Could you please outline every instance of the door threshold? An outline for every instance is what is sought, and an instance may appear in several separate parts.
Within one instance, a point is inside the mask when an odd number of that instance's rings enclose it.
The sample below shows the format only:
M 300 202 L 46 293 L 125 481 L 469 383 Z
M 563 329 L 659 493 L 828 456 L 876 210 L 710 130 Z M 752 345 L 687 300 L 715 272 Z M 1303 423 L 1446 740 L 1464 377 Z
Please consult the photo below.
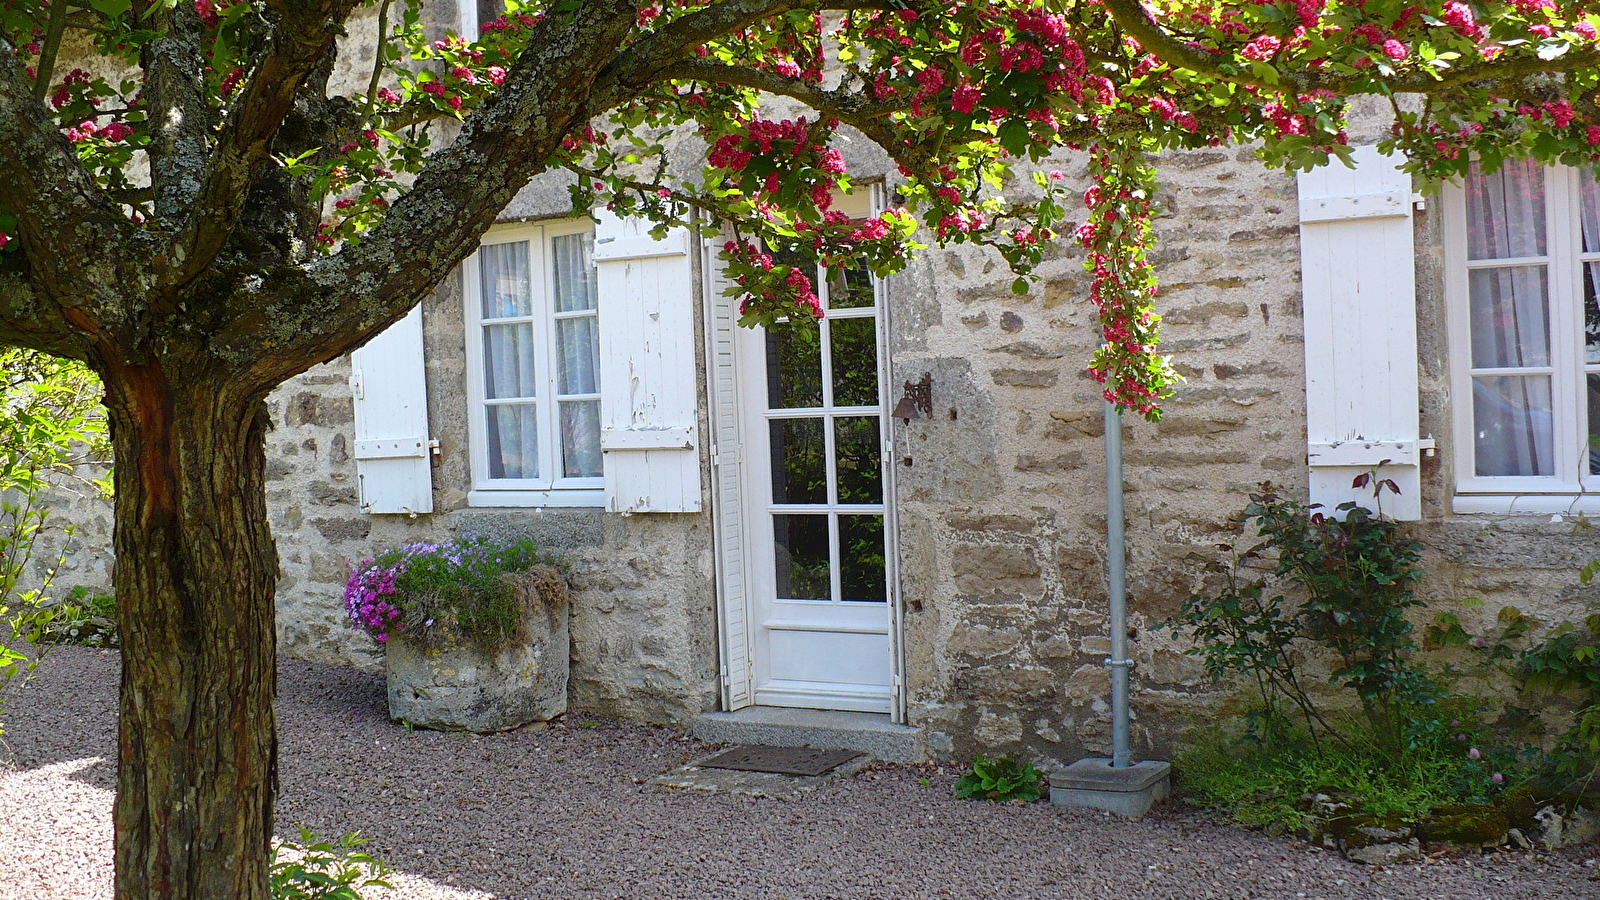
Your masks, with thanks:
M 691 728 L 696 737 L 708 742 L 752 745 L 793 746 L 859 751 L 886 762 L 913 763 L 927 759 L 926 737 L 920 728 L 892 723 L 888 714 L 765 706 L 751 706 L 732 712 L 703 713 L 692 720 Z

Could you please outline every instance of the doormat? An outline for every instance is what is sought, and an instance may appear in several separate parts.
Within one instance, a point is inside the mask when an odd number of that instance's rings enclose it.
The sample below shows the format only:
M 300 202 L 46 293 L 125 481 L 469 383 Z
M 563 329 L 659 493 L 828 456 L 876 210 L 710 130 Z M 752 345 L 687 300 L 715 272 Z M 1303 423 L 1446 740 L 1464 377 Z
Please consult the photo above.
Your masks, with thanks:
M 842 764 L 863 755 L 859 752 L 844 750 L 822 750 L 800 747 L 745 746 L 736 747 L 695 764 L 700 767 L 801 776 L 817 776 L 830 771 Z

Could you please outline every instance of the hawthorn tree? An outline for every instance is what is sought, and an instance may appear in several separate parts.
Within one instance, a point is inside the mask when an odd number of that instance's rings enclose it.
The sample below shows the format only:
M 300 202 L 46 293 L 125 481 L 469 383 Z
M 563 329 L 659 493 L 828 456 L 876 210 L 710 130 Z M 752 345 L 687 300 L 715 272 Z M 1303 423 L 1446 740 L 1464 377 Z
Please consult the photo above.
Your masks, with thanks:
M 117 586 L 124 651 L 115 852 L 118 898 L 263 899 L 275 777 L 273 596 L 278 568 L 263 496 L 266 394 L 290 377 L 346 353 L 395 321 L 470 252 L 501 209 L 530 178 L 553 169 L 575 173 L 574 210 L 604 206 L 669 227 L 688 223 L 730 231 L 723 255 L 748 324 L 817 313 L 807 266 L 776 262 L 769 250 L 892 274 L 924 240 L 988 244 L 1007 260 L 1024 291 L 1046 243 L 1074 239 L 1086 247 L 1104 343 L 1090 365 L 1110 399 L 1153 417 L 1173 375 L 1158 350 L 1154 276 L 1147 264 L 1156 151 L 1253 141 L 1266 164 L 1301 170 L 1345 156 L 1344 103 L 1362 93 L 1391 98 L 1397 123 L 1386 147 L 1407 154 L 1412 171 L 1437 178 L 1517 156 L 1591 164 L 1600 141 L 1596 32 L 1600 3 L 1583 0 L 698 0 L 513 0 L 475 36 L 444 33 L 455 4 L 399 0 L 0 0 L 0 341 L 84 361 L 103 379 L 115 446 Z M 900 165 L 902 206 L 860 223 L 828 210 L 832 190 L 850 185 L 836 142 L 846 135 L 876 143 Z M 370 77 L 349 91 L 330 90 L 341 45 L 360 6 L 359 24 L 377 49 Z M 1078 205 L 1045 160 L 1065 147 L 1087 151 L 1093 180 Z M 1008 181 L 1023 162 L 1032 178 Z

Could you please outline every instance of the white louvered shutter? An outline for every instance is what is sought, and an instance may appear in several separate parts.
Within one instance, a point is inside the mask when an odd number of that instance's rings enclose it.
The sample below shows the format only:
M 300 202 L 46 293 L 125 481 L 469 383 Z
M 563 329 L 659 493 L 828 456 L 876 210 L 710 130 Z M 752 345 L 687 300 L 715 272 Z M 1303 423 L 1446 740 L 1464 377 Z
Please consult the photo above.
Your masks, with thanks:
M 354 457 L 357 463 L 360 502 L 363 512 L 377 514 L 421 514 L 433 512 L 429 427 L 427 413 L 421 304 L 352 355 L 350 383 L 354 399 L 355 437 Z
M 1339 504 L 1350 500 L 1370 509 L 1375 507 L 1372 489 L 1352 487 L 1353 480 L 1387 460 L 1378 475 L 1399 485 L 1399 496 L 1386 491 L 1380 500 L 1383 514 L 1398 520 L 1420 519 L 1420 456 L 1428 442 L 1420 441 L 1411 178 L 1399 169 L 1403 157 L 1385 157 L 1369 146 L 1354 149 L 1354 171 L 1336 162 L 1298 178 L 1306 372 L 1308 453 L 1311 501 L 1331 511 Z
M 698 446 L 693 281 L 689 233 L 677 228 L 658 242 L 649 235 L 649 223 L 642 220 L 623 220 L 603 210 L 596 212 L 594 260 L 597 268 L 601 367 L 601 441 L 607 510 L 625 514 L 652 512 L 699 512 L 702 505 Z
M 704 249 L 711 355 L 712 426 L 714 430 L 713 481 L 716 510 L 715 535 L 718 570 L 718 599 L 721 624 L 722 674 L 724 710 L 733 711 L 753 704 L 751 646 L 745 558 L 747 533 L 741 483 L 743 451 L 740 429 L 740 387 L 736 373 L 734 339 L 738 328 L 736 303 L 721 295 L 730 283 L 722 276 L 722 265 L 716 258 L 717 241 L 706 240 Z

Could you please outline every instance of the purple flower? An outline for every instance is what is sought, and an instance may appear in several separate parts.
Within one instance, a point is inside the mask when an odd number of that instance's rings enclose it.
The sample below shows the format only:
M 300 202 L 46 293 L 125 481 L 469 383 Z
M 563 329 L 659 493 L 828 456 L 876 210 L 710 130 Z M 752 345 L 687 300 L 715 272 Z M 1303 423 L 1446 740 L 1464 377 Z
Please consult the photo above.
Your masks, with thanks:
M 1504 777 L 1502 773 L 1496 772 L 1492 774 L 1491 779 L 1495 784 L 1500 784 L 1504 782 Z
M 1479 749 L 1475 747 L 1470 748 L 1468 753 L 1469 757 L 1475 760 L 1481 758 L 1481 753 Z

